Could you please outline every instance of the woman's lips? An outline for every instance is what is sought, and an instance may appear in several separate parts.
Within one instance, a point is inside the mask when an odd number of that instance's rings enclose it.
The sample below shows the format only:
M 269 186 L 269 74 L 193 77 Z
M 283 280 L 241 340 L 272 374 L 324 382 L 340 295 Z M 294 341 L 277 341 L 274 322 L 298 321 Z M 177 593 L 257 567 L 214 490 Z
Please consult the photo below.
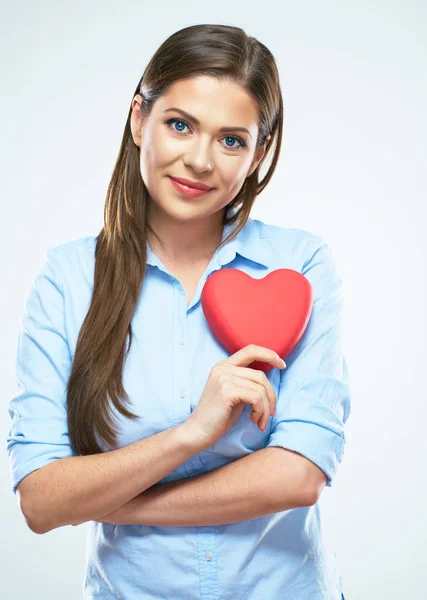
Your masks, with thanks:
M 179 183 L 171 177 L 169 176 L 170 181 L 176 190 L 187 197 L 194 198 L 198 198 L 207 194 L 215 188 L 211 188 L 210 190 L 202 190 L 190 187 Z

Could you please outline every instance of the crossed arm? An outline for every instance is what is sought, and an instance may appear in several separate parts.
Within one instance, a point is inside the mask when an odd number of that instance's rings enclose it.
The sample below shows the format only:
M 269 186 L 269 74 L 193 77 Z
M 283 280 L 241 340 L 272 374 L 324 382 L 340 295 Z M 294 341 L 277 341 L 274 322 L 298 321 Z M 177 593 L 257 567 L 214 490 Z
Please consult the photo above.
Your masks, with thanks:
M 326 482 L 326 475 L 313 463 L 298 453 L 279 447 L 264 448 L 215 470 L 183 480 L 154 485 L 111 513 L 95 520 L 102 522 L 116 524 L 132 524 L 162 526 L 201 526 L 227 524 L 249 520 L 297 507 L 308 506 L 316 503 Z

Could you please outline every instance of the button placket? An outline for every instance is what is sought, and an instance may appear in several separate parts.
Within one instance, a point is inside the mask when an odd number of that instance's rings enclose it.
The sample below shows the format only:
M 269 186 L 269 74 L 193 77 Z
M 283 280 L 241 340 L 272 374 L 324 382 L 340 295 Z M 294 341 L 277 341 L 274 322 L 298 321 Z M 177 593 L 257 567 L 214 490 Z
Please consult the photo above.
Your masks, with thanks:
M 176 312 L 176 316 L 174 320 L 174 333 L 173 331 L 175 349 L 174 350 L 175 359 L 173 372 L 174 376 L 174 391 L 175 399 L 173 403 L 174 407 L 174 420 L 175 424 L 180 424 L 185 420 L 190 412 L 188 406 L 184 404 L 184 400 L 189 394 L 189 384 L 191 365 L 187 344 L 188 338 L 186 329 L 187 327 L 187 314 L 182 309 L 186 304 L 186 300 L 185 293 L 178 279 L 175 278 L 174 284 L 175 292 L 175 298 L 174 307 Z
M 185 387 L 181 387 L 180 390 L 180 397 L 183 398 L 187 397 L 187 390 Z M 178 340 L 178 343 L 182 346 L 184 346 L 186 342 L 186 338 L 183 334 Z

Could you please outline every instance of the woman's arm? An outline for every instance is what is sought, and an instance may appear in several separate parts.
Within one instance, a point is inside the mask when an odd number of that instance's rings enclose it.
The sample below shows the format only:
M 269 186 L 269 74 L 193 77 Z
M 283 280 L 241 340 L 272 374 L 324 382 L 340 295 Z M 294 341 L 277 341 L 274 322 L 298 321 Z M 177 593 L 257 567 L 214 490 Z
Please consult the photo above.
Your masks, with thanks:
M 98 520 L 100 522 L 119 524 L 133 524 L 163 526 L 195 526 L 218 525 L 239 522 L 258 518 L 270 514 L 315 503 L 317 498 L 310 486 L 306 459 L 300 455 L 282 448 L 271 447 L 262 449 L 217 469 L 185 480 L 154 485 L 118 509 Z
M 171 472 L 200 450 L 183 424 L 162 431 L 154 435 L 119 449 L 97 455 L 71 457 L 57 460 L 28 475 L 19 485 L 26 499 L 25 515 L 36 533 L 45 533 L 57 527 L 95 519 L 122 506 Z

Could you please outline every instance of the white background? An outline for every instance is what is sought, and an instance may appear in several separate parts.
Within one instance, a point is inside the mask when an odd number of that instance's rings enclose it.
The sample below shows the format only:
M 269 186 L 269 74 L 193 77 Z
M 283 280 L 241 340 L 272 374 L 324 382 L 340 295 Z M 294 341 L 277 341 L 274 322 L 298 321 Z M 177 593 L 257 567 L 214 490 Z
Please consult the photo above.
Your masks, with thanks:
M 2 406 L 0 417 L 2 436 L 0 504 L 2 520 L 0 598 L 70 600 L 80 599 L 85 557 L 86 525 L 60 528 L 39 536 L 28 529 L 12 492 L 5 441 L 10 424 L 6 403 L 16 391 L 14 367 L 18 328 L 30 282 L 43 261 L 46 248 L 86 235 L 97 235 L 103 223 L 103 205 L 133 92 L 149 59 L 164 39 L 180 28 L 197 23 L 215 23 L 239 26 L 271 48 L 279 67 L 285 106 L 283 146 L 280 161 L 272 181 L 256 201 L 252 216 L 270 223 L 299 228 L 323 235 L 332 249 L 344 281 L 345 313 L 345 354 L 351 375 L 352 411 L 346 427 L 347 447 L 333 487 L 324 491 L 321 501 L 326 534 L 332 541 L 341 564 L 346 600 L 402 600 L 427 597 L 426 438 L 426 267 L 427 5 L 421 1 L 286 1 L 193 3 L 112 1 L 34 2 L 2 3 L 1 28 L 1 211 L 2 329 L 0 355 Z

